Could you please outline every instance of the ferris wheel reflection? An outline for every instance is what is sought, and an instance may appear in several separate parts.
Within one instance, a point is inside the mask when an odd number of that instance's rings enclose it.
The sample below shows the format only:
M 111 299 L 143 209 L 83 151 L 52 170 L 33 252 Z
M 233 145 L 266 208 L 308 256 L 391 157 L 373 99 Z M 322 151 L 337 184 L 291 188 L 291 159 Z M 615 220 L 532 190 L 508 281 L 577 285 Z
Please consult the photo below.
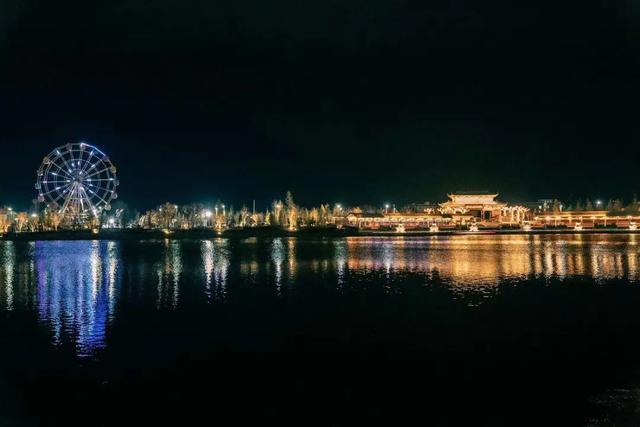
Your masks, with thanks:
M 119 265 L 119 245 L 114 242 L 83 241 L 79 242 L 36 242 L 34 252 L 37 279 L 36 302 L 40 321 L 47 324 L 52 333 L 52 341 L 54 345 L 74 344 L 78 356 L 89 356 L 106 346 L 106 337 L 109 326 L 113 320 L 115 295 L 120 284 Z

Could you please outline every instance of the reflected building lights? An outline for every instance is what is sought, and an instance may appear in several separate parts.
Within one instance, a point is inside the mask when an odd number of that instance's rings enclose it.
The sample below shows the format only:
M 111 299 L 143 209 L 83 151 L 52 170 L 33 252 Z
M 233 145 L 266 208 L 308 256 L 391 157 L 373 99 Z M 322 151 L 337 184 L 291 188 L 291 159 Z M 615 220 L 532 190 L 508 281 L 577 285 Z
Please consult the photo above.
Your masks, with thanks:
M 289 273 L 288 277 L 290 282 L 293 283 L 295 280 L 297 268 L 296 249 L 297 239 L 293 238 L 287 238 L 287 259 L 288 263 Z
M 214 249 L 213 242 L 209 240 L 202 241 L 202 245 L 201 252 L 202 250 L 203 267 L 205 275 L 205 292 L 209 298 L 211 295 L 211 286 L 214 268 Z
M 282 283 L 282 266 L 284 262 L 285 258 L 285 252 L 284 245 L 281 238 L 277 238 L 272 240 L 271 247 L 271 261 L 275 269 L 274 274 L 274 278 L 276 289 L 279 295 L 281 289 Z
M 336 240 L 334 243 L 334 254 L 335 266 L 337 278 L 337 285 L 341 289 L 345 281 L 345 274 L 347 263 L 348 254 L 348 250 L 346 241 L 342 240 Z
M 216 300 L 223 301 L 226 299 L 226 287 L 229 265 L 229 255 L 228 240 L 220 238 L 213 241 L 209 240 L 203 241 L 201 245 L 201 250 L 203 263 L 203 267 L 205 275 L 205 292 L 208 301 Z
M 347 266 L 350 271 L 381 271 L 387 274 L 398 271 L 427 272 L 437 271 L 440 277 L 455 286 L 482 285 L 496 284 L 502 280 L 519 280 L 531 276 L 566 278 L 572 276 L 592 276 L 599 280 L 626 277 L 638 277 L 638 248 L 629 244 L 631 236 L 593 236 L 583 235 L 555 236 L 541 240 L 539 236 L 521 235 L 484 237 L 480 236 L 458 236 L 436 240 L 428 238 L 397 240 L 384 239 L 378 242 L 373 239 L 347 238 L 348 254 Z
M 183 269 L 182 261 L 181 242 L 174 240 L 164 239 L 163 262 L 156 268 L 157 280 L 157 303 L 156 305 L 158 309 L 169 309 L 174 310 L 178 307 L 180 288 L 180 281 Z

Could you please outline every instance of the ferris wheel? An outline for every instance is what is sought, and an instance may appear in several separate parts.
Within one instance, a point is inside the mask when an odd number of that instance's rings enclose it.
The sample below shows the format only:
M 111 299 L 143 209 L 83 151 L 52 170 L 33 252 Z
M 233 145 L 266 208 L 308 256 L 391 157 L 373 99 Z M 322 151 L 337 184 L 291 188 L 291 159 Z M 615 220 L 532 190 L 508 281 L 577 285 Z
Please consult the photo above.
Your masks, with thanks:
M 78 225 L 83 223 L 93 218 L 98 218 L 101 212 L 111 208 L 110 204 L 112 200 L 117 198 L 116 187 L 120 184 L 115 175 L 117 171 L 108 156 L 94 146 L 81 142 L 66 144 L 55 149 L 45 157 L 37 173 L 37 180 L 35 187 L 38 191 L 38 201 L 46 204 L 53 209 L 67 222 Z

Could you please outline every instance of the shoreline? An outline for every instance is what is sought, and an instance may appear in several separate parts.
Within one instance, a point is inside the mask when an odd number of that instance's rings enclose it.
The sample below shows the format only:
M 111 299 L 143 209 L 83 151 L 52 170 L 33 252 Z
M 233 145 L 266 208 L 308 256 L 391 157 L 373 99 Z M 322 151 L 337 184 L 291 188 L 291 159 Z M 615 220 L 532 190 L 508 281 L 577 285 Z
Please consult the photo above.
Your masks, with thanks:
M 476 231 L 460 230 L 446 230 L 435 232 L 424 230 L 403 232 L 328 228 L 314 228 L 292 231 L 275 228 L 251 228 L 247 229 L 233 229 L 220 232 L 208 229 L 194 230 L 177 230 L 169 233 L 159 230 L 102 230 L 96 234 L 90 230 L 72 231 L 9 233 L 0 236 L 0 241 L 20 241 L 93 240 L 179 240 L 224 238 L 229 239 L 294 237 L 301 238 L 381 237 L 422 237 L 445 236 L 496 235 L 586 234 L 640 234 L 640 230 L 634 230 L 614 228 L 604 228 L 581 230 L 579 231 L 565 228 L 551 229 L 535 229 L 527 231 L 519 229 L 489 229 Z

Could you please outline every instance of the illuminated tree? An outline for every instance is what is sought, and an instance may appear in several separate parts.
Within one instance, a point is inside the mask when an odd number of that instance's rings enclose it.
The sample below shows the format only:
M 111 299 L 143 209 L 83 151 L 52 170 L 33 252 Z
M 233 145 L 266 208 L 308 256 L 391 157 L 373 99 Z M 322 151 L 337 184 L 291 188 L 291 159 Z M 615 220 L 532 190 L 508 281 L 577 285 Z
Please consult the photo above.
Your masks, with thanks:
M 6 233 L 11 223 L 6 212 L 0 212 L 0 233 Z
M 318 221 L 319 225 L 326 225 L 330 222 L 331 218 L 330 211 L 330 206 L 327 204 L 321 204 L 319 210 L 319 216 Z
M 292 195 L 290 191 L 287 191 L 285 200 L 286 208 L 286 216 L 285 221 L 288 226 L 288 230 L 296 230 L 298 223 L 298 208 L 294 203 Z
M 159 212 L 160 226 L 165 229 L 171 229 L 174 223 L 177 218 L 178 210 L 178 206 L 167 202 L 159 208 Z
M 298 221 L 300 225 L 306 226 L 310 225 L 309 211 L 307 208 L 301 207 L 300 209 L 299 207 L 298 217 Z
M 249 223 L 251 219 L 249 211 L 247 207 L 243 205 L 241 209 L 238 213 L 238 219 L 236 223 L 239 227 L 245 227 L 250 224 Z
M 199 204 L 189 204 L 191 205 L 184 206 L 180 209 L 179 220 L 182 224 L 181 223 L 181 228 L 185 228 L 190 229 L 201 227 L 203 223 L 203 215 L 205 215 L 205 210 L 203 205 Z
M 319 224 L 320 217 L 320 213 L 318 209 L 318 208 L 313 207 L 309 212 L 308 218 L 309 222 L 311 225 L 315 225 Z
M 282 201 L 278 200 L 272 202 L 272 207 L 270 219 L 270 225 L 275 226 L 279 226 L 283 224 L 283 205 Z
M 48 219 L 49 227 L 55 231 L 57 231 L 59 228 L 62 221 L 62 216 L 56 211 L 51 211 L 48 216 Z
M 38 230 L 40 225 L 40 219 L 39 215 L 35 214 L 29 216 L 27 226 L 29 230 L 33 232 Z
M 263 224 L 265 224 L 265 217 L 262 213 L 254 212 L 251 216 L 251 225 L 253 226 L 257 226 Z
M 115 226 L 121 228 L 127 227 L 137 220 L 136 216 L 140 216 L 136 212 L 131 209 L 127 203 L 121 200 L 117 200 L 112 203 L 111 210 L 109 211 L 111 214 L 110 216 L 114 218 Z

